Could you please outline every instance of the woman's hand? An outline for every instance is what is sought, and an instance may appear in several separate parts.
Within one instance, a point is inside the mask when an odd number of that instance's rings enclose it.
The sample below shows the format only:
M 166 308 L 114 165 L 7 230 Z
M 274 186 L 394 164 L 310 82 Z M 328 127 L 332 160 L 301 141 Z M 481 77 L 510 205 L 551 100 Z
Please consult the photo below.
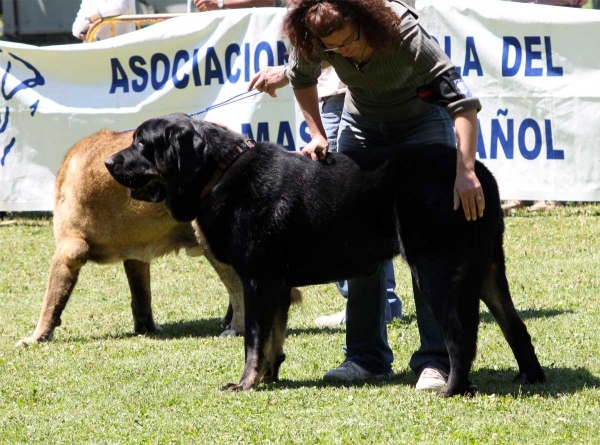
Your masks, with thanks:
M 248 91 L 251 91 L 255 86 L 258 91 L 267 93 L 272 97 L 277 97 L 275 91 L 280 88 L 287 85 L 290 81 L 284 76 L 285 66 L 269 66 L 258 72 L 251 80 L 248 87 Z
M 485 199 L 482 187 L 474 171 L 475 170 L 462 170 L 457 173 L 454 189 L 454 210 L 458 209 L 461 203 L 467 221 L 474 221 L 478 218 L 483 217 L 485 206 Z
M 328 147 L 328 143 L 326 138 L 321 135 L 315 135 L 312 139 L 302 150 L 302 155 L 309 157 L 313 160 L 316 161 L 321 159 L 325 159 L 327 153 Z

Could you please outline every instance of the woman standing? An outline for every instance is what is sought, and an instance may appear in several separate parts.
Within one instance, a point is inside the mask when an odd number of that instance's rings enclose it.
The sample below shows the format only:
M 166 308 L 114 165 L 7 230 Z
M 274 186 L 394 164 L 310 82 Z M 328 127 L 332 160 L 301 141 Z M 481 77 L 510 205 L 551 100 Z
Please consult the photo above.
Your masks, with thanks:
M 435 42 L 420 26 L 417 12 L 400 1 L 376 0 L 289 0 L 287 13 L 283 23 L 283 34 L 290 39 L 293 50 L 286 73 L 308 126 L 312 140 L 301 152 L 315 160 L 326 156 L 328 143 L 319 112 L 317 82 L 323 61 L 332 65 L 340 78 L 348 87 L 338 138 L 338 150 L 366 167 L 386 159 L 404 146 L 440 143 L 456 146 L 458 151 L 453 203 L 447 202 L 457 210 L 461 207 L 466 219 L 470 221 L 482 216 L 485 206 L 481 186 L 474 170 L 477 136 L 477 112 L 481 107 L 478 99 L 472 96 L 450 60 Z M 386 287 L 384 270 L 381 266 L 374 275 L 355 278 L 349 281 L 346 340 L 347 356 L 343 364 L 323 375 L 325 380 L 350 381 L 391 374 L 392 352 L 388 345 L 385 318 Z M 418 283 L 412 278 L 421 343 L 421 347 L 412 357 L 410 365 L 418 376 L 417 389 L 439 389 L 445 385 L 449 368 L 448 356 L 442 332 L 420 294 Z M 270 85 L 260 78 L 256 83 L 258 90 L 270 92 L 281 85 Z

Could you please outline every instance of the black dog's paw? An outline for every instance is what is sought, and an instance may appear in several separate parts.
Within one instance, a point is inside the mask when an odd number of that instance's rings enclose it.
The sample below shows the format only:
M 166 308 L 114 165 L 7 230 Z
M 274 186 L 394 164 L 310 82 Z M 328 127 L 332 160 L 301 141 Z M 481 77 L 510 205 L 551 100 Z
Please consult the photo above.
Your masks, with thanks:
M 539 372 L 528 373 L 522 372 L 516 375 L 512 382 L 519 385 L 531 384 L 542 383 L 546 382 L 546 378 L 544 373 L 541 369 Z
M 447 387 L 445 391 L 441 391 L 437 393 L 438 397 L 443 398 L 447 398 L 455 396 L 464 396 L 473 397 L 479 390 L 477 386 L 469 381 L 469 385 L 467 389 L 462 389 L 458 388 L 454 389 Z
M 448 398 L 456 396 L 458 396 L 473 397 L 477 391 L 477 389 L 472 390 L 468 389 L 469 390 L 461 391 L 456 391 L 458 392 L 451 391 L 449 392 L 448 390 L 439 392 L 437 394 L 438 397 L 443 398 Z

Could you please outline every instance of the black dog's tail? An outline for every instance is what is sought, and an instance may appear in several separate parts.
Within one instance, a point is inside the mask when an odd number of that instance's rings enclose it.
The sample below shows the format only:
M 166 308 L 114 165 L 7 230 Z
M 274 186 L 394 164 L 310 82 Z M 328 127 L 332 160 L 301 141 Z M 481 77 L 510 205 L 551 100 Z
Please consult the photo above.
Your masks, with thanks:
M 503 246 L 503 235 L 504 227 L 503 222 L 499 227 L 494 240 L 493 255 L 485 277 L 485 282 L 482 294 L 482 299 L 498 323 L 505 337 L 511 348 L 519 366 L 519 372 L 514 381 L 519 384 L 532 383 L 541 383 L 546 381 L 545 374 L 538 360 L 527 329 L 517 312 L 511 296 L 505 270 L 505 260 Z

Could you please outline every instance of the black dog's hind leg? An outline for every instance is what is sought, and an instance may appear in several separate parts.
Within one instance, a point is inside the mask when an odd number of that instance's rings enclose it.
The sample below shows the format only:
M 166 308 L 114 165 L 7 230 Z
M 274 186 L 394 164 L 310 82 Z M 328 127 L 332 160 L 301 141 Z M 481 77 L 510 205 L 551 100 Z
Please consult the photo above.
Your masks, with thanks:
M 505 272 L 504 257 L 500 249 L 500 256 L 496 250 L 494 261 L 489 267 L 486 273 L 482 295 L 482 299 L 498 323 L 517 361 L 519 368 L 519 374 L 515 377 L 514 382 L 519 384 L 542 383 L 546 381 L 546 377 L 537 357 L 529 334 L 525 325 L 518 315 L 512 300 Z
M 277 311 L 278 301 L 282 291 L 280 287 L 267 280 L 243 280 L 245 312 L 245 367 L 240 382 L 236 384 L 229 384 L 222 388 L 227 391 L 252 390 L 261 380 L 268 366 L 269 340 L 272 334 L 274 321 Z M 289 288 L 287 292 L 289 299 Z
M 284 288 L 281 293 L 275 316 L 273 328 L 269 343 L 268 362 L 268 368 L 262 378 L 262 382 L 267 383 L 273 383 L 279 381 L 278 373 L 281 365 L 286 358 L 283 347 L 285 339 L 285 334 L 288 318 L 288 313 L 291 302 L 291 288 Z
M 469 376 L 476 351 L 477 332 L 479 319 L 478 310 L 478 294 L 473 291 L 476 284 L 471 284 L 468 289 L 464 285 L 467 281 L 459 269 L 450 267 L 447 259 L 435 258 L 421 256 L 410 263 L 414 279 L 415 292 L 420 292 L 443 331 L 448 351 L 450 362 L 450 371 L 446 388 L 440 395 L 447 397 L 458 395 L 473 394 L 473 389 L 469 380 Z

